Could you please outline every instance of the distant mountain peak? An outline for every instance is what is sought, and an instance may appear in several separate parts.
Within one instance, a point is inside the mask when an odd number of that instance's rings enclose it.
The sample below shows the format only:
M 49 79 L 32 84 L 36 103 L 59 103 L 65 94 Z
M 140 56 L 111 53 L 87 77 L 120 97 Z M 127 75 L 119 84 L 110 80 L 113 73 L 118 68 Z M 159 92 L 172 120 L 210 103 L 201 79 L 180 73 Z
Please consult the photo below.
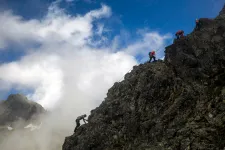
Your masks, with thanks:
M 19 120 L 29 121 L 30 120 L 36 120 L 40 114 L 45 113 L 45 109 L 39 104 L 33 101 L 27 99 L 27 97 L 21 94 L 12 94 L 8 96 L 7 100 L 6 100 L 1 103 L 0 104 L 1 109 L 0 110 L 0 125 L 10 124 Z
M 28 100 L 27 97 L 21 94 L 10 94 L 7 99 L 6 102 L 16 102 L 25 103 L 29 103 L 32 102 Z

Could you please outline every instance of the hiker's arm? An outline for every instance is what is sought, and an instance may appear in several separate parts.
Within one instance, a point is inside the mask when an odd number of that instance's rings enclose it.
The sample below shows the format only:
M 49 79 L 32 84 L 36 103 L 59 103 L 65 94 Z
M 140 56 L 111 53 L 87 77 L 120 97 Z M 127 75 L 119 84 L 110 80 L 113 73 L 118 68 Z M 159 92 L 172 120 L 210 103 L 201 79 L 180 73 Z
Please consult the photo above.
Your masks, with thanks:
M 84 119 L 83 120 L 86 125 L 86 121 L 88 120 Z

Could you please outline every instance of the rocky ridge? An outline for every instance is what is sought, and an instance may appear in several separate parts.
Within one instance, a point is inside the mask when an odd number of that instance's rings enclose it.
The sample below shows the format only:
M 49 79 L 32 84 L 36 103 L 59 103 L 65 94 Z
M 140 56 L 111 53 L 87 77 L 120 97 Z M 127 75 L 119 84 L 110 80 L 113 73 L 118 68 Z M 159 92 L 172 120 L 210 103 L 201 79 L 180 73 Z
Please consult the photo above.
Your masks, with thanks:
M 160 61 L 153 63 L 146 63 L 138 66 L 134 66 L 132 72 L 125 75 L 125 80 L 119 83 L 115 83 L 109 90 L 105 99 L 100 106 L 90 112 L 91 114 L 88 119 L 89 123 L 81 126 L 76 133 L 66 138 L 63 146 L 63 150 L 221 150 L 225 149 L 225 51 L 225 6 L 216 19 L 210 19 L 204 18 L 200 19 L 202 23 L 202 27 L 200 31 L 195 31 L 181 39 L 175 40 L 173 44 L 167 47 L 165 51 L 165 61 Z
M 40 105 L 39 104 L 29 100 L 24 96 L 20 94 L 12 94 L 8 96 L 7 100 L 1 102 L 0 105 L 0 125 L 11 125 L 15 122 L 21 121 L 25 122 L 33 120 L 33 121 L 38 120 L 39 115 L 41 115 L 45 113 L 45 109 Z
M 55 118 L 55 112 L 45 110 L 42 106 L 38 104 L 33 101 L 29 100 L 24 96 L 20 94 L 12 94 L 4 101 L 0 101 L 0 150 L 60 150 L 62 146 L 64 137 L 70 133 L 70 128 L 68 128 L 66 123 L 60 123 L 61 119 L 57 114 Z

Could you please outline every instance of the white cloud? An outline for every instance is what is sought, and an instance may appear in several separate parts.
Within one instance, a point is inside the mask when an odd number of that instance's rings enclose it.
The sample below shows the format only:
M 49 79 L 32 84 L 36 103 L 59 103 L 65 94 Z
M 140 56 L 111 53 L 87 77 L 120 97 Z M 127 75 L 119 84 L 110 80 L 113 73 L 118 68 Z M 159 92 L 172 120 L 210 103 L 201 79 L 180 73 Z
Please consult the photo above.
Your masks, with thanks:
M 100 37 L 101 36 L 104 30 L 104 24 L 98 24 L 97 33 Z
M 88 114 L 91 110 L 100 104 L 106 95 L 108 89 L 112 86 L 114 82 L 119 81 L 137 62 L 134 56 L 141 55 L 146 60 L 148 56 L 148 51 L 152 49 L 160 49 L 164 47 L 166 41 L 171 36 L 167 35 L 160 35 L 159 33 L 149 31 L 140 33 L 142 37 L 131 44 L 127 41 L 130 34 L 124 34 L 126 38 L 118 34 L 111 43 L 111 46 L 106 47 L 104 42 L 110 40 L 103 36 L 106 27 L 102 22 L 98 22 L 98 19 L 107 18 L 111 16 L 111 10 L 108 6 L 104 5 L 99 9 L 91 11 L 83 15 L 72 16 L 68 14 L 62 9 L 57 6 L 60 1 L 56 1 L 49 7 L 48 12 L 45 17 L 40 20 L 35 19 L 29 20 L 25 20 L 20 16 L 18 16 L 9 11 L 0 14 L 0 48 L 5 49 L 11 46 L 23 46 L 25 54 L 20 60 L 16 60 L 12 62 L 0 65 L 0 84 L 1 82 L 0 93 L 16 87 L 19 90 L 29 90 L 34 91 L 26 95 L 31 99 L 36 101 L 45 107 L 53 110 L 52 118 L 47 118 L 49 130 L 40 135 L 42 137 L 37 137 L 40 141 L 41 150 L 47 150 L 50 142 L 44 142 L 41 140 L 51 139 L 52 135 L 51 131 L 55 130 L 67 130 L 63 134 L 68 134 L 68 129 L 72 128 L 73 124 L 72 120 L 76 119 L 76 116 L 84 113 Z M 89 45 L 103 45 L 102 48 L 94 48 Z M 100 36 L 99 41 L 93 40 L 94 35 Z M 93 21 L 97 22 L 97 30 L 93 28 Z M 33 43 L 39 43 L 40 47 L 33 47 Z M 125 46 L 121 50 L 121 44 L 125 42 Z
M 75 45 L 82 45 L 86 43 L 87 38 L 91 37 L 93 33 L 92 32 L 92 21 L 101 18 L 110 16 L 111 12 L 110 8 L 103 4 L 101 9 L 91 11 L 85 15 L 76 17 L 68 15 L 62 9 L 58 8 L 57 3 L 53 3 L 49 8 L 49 11 L 45 18 L 41 20 L 37 20 L 35 19 L 27 21 L 23 20 L 22 17 L 14 15 L 10 11 L 6 11 L 0 15 L 0 20 L 1 24 L 0 29 L 0 48 L 4 48 L 13 42 L 16 44 L 26 45 L 32 42 L 45 43 L 49 43 L 53 44 L 56 42 L 68 42 Z
M 141 31 L 138 31 L 138 33 L 141 37 L 140 39 L 135 41 L 130 44 L 126 44 L 128 45 L 124 48 L 118 50 L 123 51 L 128 54 L 133 56 L 137 56 L 141 58 L 140 62 L 145 62 L 148 58 L 149 57 L 148 54 L 150 51 L 155 50 L 156 52 L 156 57 L 160 59 L 164 56 L 164 52 L 166 44 L 170 41 L 172 37 L 171 34 L 160 35 L 158 32 L 154 31 L 150 32 L 149 30 L 145 30 Z M 118 48 L 121 44 L 120 42 L 122 41 L 126 43 L 127 42 L 122 40 L 126 39 L 129 40 L 128 37 L 129 39 L 131 35 L 129 35 L 129 33 L 124 32 L 122 37 L 118 36 L 115 37 L 113 43 L 112 47 L 114 50 Z
M 23 20 L 22 17 L 14 15 L 8 11 L 0 15 L 0 22 L 4 22 L 0 29 L 0 38 L 3 43 L 1 47 L 13 44 L 22 45 L 26 46 L 26 45 L 37 41 L 43 45 L 41 47 L 34 49 L 29 49 L 28 54 L 24 56 L 21 60 L 1 65 L 0 68 L 0 77 L 3 83 L 7 84 L 7 89 L 14 87 L 18 89 L 31 89 L 35 92 L 28 95 L 29 98 L 38 102 L 47 108 L 51 108 L 59 101 L 63 99 L 63 95 L 71 95 L 71 99 L 76 99 L 73 94 L 75 90 L 84 95 L 88 95 L 88 90 L 95 91 L 95 95 L 91 92 L 86 100 L 86 104 L 82 102 L 86 106 L 94 100 L 93 97 L 97 100 L 104 97 L 108 88 L 129 69 L 136 63 L 133 57 L 123 53 L 111 53 L 109 49 L 101 49 L 97 50 L 89 48 L 86 44 L 90 41 L 86 40 L 91 38 L 93 34 L 100 34 L 101 31 L 94 32 L 92 28 L 92 21 L 104 17 L 109 17 L 111 13 L 110 7 L 103 5 L 100 9 L 91 11 L 83 16 L 78 15 L 76 17 L 66 14 L 62 9 L 58 8 L 58 1 L 50 5 L 48 14 L 41 20 L 35 20 L 35 19 L 27 21 Z M 90 109 L 94 105 L 87 107 Z
M 36 55 L 32 54 L 32 55 L 25 56 L 21 61 L 4 64 L 0 66 L 0 74 L 1 72 L 0 78 L 4 81 L 9 83 L 7 84 L 11 83 L 11 87 L 15 87 L 18 89 L 33 89 L 34 91 L 35 92 L 30 95 L 28 95 L 28 98 L 38 101 L 44 106 L 51 107 L 48 105 L 54 106 L 54 105 L 59 98 L 60 98 L 63 85 L 63 75 L 62 71 L 59 67 L 58 65 L 59 60 L 58 56 L 51 55 L 47 56 L 42 54 L 38 55 Z M 7 87 L 10 88 L 10 86 Z
M 165 36 L 161 36 L 157 33 L 153 33 L 155 32 L 151 33 L 147 33 L 143 35 L 143 40 L 130 45 L 126 48 L 125 49 L 126 52 L 132 55 L 143 54 L 143 56 L 146 52 L 146 48 L 148 50 L 158 50 L 159 48 L 163 48 L 160 46 L 163 46 L 166 39 L 170 38 L 170 36 L 166 35 Z
M 101 36 L 104 31 L 104 24 L 99 22 L 97 30 L 93 30 L 93 21 L 97 21 L 98 19 L 110 17 L 112 11 L 108 6 L 104 5 L 99 9 L 90 11 L 84 15 L 73 16 L 66 14 L 64 10 L 57 6 L 60 1 L 56 1 L 49 7 L 48 12 L 44 18 L 40 20 L 33 19 L 31 20 L 25 20 L 21 17 L 13 14 L 9 11 L 0 14 L 0 22 L 3 22 L 0 28 L 0 47 L 5 48 L 11 45 L 22 45 L 27 53 L 19 60 L 9 63 L 4 64 L 0 66 L 0 76 L 1 82 L 6 86 L 2 86 L 1 90 L 5 90 L 14 87 L 18 89 L 30 89 L 34 91 L 27 96 L 38 102 L 47 108 L 52 108 L 58 104 L 66 107 L 68 111 L 73 111 L 73 114 L 89 111 L 100 103 L 106 95 L 107 90 L 129 70 L 137 63 L 134 57 L 135 55 L 147 56 L 143 58 L 148 60 L 148 51 L 152 49 L 158 49 L 164 46 L 165 40 L 170 37 L 167 35 L 161 35 L 155 32 L 146 32 L 142 33 L 142 38 L 122 49 L 118 48 L 117 51 L 113 50 L 113 45 L 119 45 L 120 36 L 117 37 L 111 48 L 104 47 L 100 49 L 91 48 L 89 45 L 105 44 L 106 37 L 102 37 L 99 41 L 91 42 L 94 35 Z M 39 43 L 41 46 L 37 48 L 32 48 L 33 43 Z M 27 48 L 29 44 L 31 47 Z

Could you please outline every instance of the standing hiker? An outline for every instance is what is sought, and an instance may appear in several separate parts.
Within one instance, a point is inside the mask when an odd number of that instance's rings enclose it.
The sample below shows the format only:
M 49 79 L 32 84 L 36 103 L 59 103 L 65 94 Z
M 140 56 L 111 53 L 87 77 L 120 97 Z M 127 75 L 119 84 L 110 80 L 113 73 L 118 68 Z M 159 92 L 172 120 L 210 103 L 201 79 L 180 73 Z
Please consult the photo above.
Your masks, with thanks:
M 156 58 L 155 55 L 155 51 L 154 50 L 150 52 L 149 53 L 149 59 L 150 57 L 149 64 L 153 58 L 154 62 Z

